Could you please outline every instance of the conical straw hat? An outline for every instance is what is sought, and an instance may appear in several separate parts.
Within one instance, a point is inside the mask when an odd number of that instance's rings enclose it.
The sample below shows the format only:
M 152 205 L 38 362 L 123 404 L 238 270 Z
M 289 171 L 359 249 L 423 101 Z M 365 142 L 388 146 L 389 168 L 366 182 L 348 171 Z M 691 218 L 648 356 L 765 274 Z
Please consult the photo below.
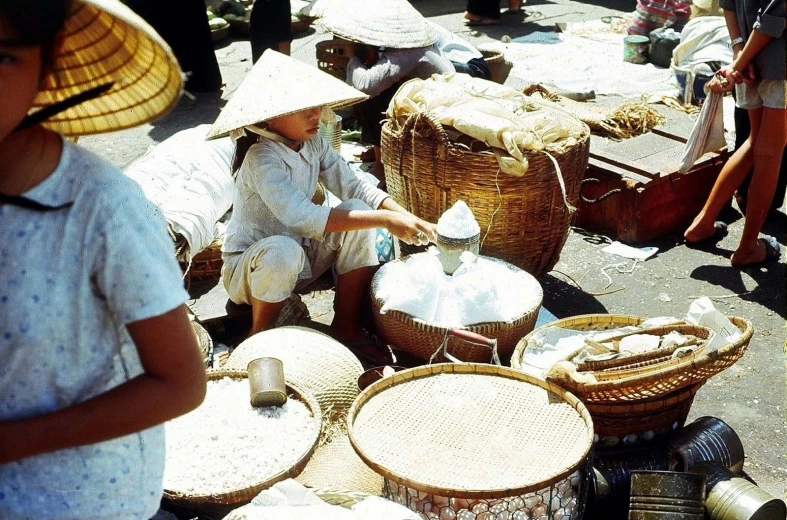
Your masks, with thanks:
M 225 136 L 234 130 L 282 116 L 317 107 L 327 106 L 338 108 L 356 103 L 367 98 L 368 96 L 313 66 L 301 62 L 272 50 L 267 50 L 253 67 L 220 114 L 207 135 L 208 140 Z
M 327 5 L 320 23 L 333 34 L 347 40 L 382 47 L 398 49 L 429 47 L 438 41 L 438 35 L 419 12 L 406 0 L 334 0 Z
M 146 22 L 118 0 L 75 0 L 72 11 L 65 23 L 63 45 L 55 60 L 52 73 L 46 78 L 31 110 L 30 115 L 86 91 L 111 84 L 111 88 L 102 94 L 46 119 L 42 125 L 65 136 L 79 136 L 114 131 L 136 126 L 153 120 L 169 112 L 179 100 L 183 87 L 182 72 L 169 46 Z

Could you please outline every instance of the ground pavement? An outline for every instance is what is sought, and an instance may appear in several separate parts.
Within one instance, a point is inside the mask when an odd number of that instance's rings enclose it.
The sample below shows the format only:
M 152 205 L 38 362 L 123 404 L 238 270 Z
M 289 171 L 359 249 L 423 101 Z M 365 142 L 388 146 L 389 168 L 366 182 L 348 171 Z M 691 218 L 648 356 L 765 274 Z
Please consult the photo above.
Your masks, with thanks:
M 711 297 L 722 312 L 753 320 L 756 330 L 749 351 L 737 365 L 709 381 L 697 395 L 690 419 L 705 415 L 717 416 L 732 426 L 742 438 L 747 453 L 746 470 L 762 487 L 775 495 L 784 497 L 787 486 L 785 391 L 785 267 L 783 263 L 742 270 L 730 268 L 728 258 L 739 240 L 743 225 L 740 214 L 733 210 L 725 217 L 731 222 L 729 235 L 711 253 L 691 250 L 682 245 L 679 231 L 646 244 L 660 247 L 658 255 L 645 262 L 639 262 L 631 273 L 607 268 L 611 282 L 601 270 L 623 260 L 600 251 L 608 238 L 576 229 L 572 231 L 556 269 L 541 279 L 545 294 L 544 306 L 558 317 L 602 312 L 649 316 L 682 316 L 693 298 L 705 295 Z M 122 167 L 177 131 L 204 123 L 211 123 L 251 66 L 249 44 L 244 41 L 228 41 L 219 45 L 216 50 L 226 86 L 221 93 L 197 95 L 196 100 L 184 98 L 174 112 L 159 122 L 120 133 L 83 139 L 81 143 Z M 500 26 L 471 30 L 463 25 L 463 3 L 457 0 L 413 0 L 413 5 L 426 16 L 476 43 L 553 29 L 555 23 L 587 20 L 634 10 L 634 3 L 617 0 L 592 0 L 581 2 L 566 0 L 532 0 L 524 5 L 525 14 L 505 15 Z M 293 41 L 293 56 L 315 64 L 314 44 L 331 36 L 317 30 L 312 30 Z M 315 321 L 330 323 L 332 291 L 311 293 L 304 298 Z M 784 249 L 787 218 L 783 208 L 768 219 L 766 233 L 775 235 Z M 633 264 L 629 262 L 619 270 L 628 271 Z

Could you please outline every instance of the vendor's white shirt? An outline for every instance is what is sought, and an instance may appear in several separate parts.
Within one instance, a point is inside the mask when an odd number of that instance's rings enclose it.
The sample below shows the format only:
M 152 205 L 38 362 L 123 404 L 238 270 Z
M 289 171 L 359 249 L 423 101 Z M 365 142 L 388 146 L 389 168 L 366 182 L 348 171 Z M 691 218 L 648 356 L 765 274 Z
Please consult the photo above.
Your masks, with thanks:
M 462 63 L 466 63 L 475 58 L 483 58 L 482 54 L 479 50 L 466 40 L 431 20 L 426 20 L 438 36 L 438 40 L 435 45 L 440 49 L 442 55 L 446 57 L 453 62 Z
M 303 144 L 299 151 L 294 151 L 284 144 L 262 137 L 260 142 L 250 148 L 238 173 L 232 215 L 226 232 L 223 251 L 227 253 L 243 252 L 257 241 L 272 236 L 287 236 L 303 243 L 303 239 L 323 240 L 327 222 L 331 209 L 327 203 L 319 206 L 311 202 L 319 180 L 325 188 L 342 200 L 359 199 L 376 210 L 388 195 L 357 175 L 323 137 L 318 135 Z
M 156 207 L 145 199 L 139 186 L 109 163 L 66 141 L 58 168 L 50 177 L 24 195 L 28 198 L 50 207 L 73 203 L 72 207 L 44 212 L 0 204 L 0 422 L 37 417 L 69 407 L 98 396 L 142 373 L 140 361 L 125 324 L 165 314 L 188 299 L 165 225 Z M 0 465 L 0 518 L 4 520 L 147 520 L 157 511 L 161 497 L 164 460 L 164 427 L 158 427 L 103 443 L 63 450 Z

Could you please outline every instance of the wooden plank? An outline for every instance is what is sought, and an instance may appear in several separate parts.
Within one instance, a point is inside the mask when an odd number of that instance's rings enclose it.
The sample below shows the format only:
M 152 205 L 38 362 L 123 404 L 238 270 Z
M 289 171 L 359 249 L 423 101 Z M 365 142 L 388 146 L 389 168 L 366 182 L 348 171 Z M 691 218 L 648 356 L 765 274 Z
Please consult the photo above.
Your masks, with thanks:
M 600 153 L 595 153 L 591 145 L 590 157 L 612 165 L 638 174 L 650 178 L 656 178 L 660 175 L 658 169 L 654 169 L 643 164 L 607 151 Z
M 678 147 L 683 150 L 684 145 L 676 140 L 649 132 L 649 133 L 624 141 L 618 143 L 608 150 L 613 153 L 639 162 L 643 164 L 647 164 L 643 159 L 661 152 Z

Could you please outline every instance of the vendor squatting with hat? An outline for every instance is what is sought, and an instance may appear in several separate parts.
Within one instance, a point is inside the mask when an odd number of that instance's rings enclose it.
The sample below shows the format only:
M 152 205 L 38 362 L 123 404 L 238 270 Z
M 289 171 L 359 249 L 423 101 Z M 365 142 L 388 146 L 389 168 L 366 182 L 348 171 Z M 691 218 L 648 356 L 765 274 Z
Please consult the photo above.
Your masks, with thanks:
M 0 0 L 0 360 L 0 517 L 4 520 L 147 520 L 157 512 L 162 495 L 165 450 L 163 422 L 196 408 L 205 396 L 206 373 L 195 335 L 183 304 L 188 299 L 163 218 L 134 182 L 123 175 L 115 166 L 63 138 L 119 130 L 148 122 L 169 111 L 178 102 L 182 87 L 181 71 L 169 48 L 147 24 L 117 0 Z
M 399 87 L 407 80 L 417 78 L 426 79 L 435 74 L 455 73 L 455 66 L 437 47 L 438 34 L 422 15 L 405 0 L 378 0 L 366 2 L 359 2 L 352 0 L 338 0 L 329 4 L 321 23 L 336 36 L 355 44 L 347 47 L 347 54 L 351 57 L 347 71 L 347 83 L 370 97 L 356 106 L 356 111 L 360 119 L 363 141 L 374 145 L 374 158 L 365 156 L 364 160 L 376 160 L 375 174 L 382 182 L 381 157 L 381 140 L 382 120 L 390 102 Z
M 376 228 L 385 228 L 407 244 L 425 244 L 435 239 L 435 226 L 419 219 L 394 202 L 388 195 L 357 175 L 317 132 L 323 108 L 347 106 L 364 99 L 365 95 L 320 70 L 269 49 L 254 66 L 211 128 L 207 138 L 234 135 L 237 139 L 233 169 L 237 174 L 232 216 L 227 229 L 223 250 L 223 279 L 231 301 L 253 305 L 252 334 L 271 328 L 292 292 L 307 285 L 333 266 L 337 275 L 332 336 L 349 346 L 361 357 L 376 361 L 390 362 L 374 339 L 362 330 L 359 320 L 363 295 L 367 292 L 375 267 L 379 264 L 375 244 Z M 344 202 L 335 207 L 311 201 L 319 183 Z

